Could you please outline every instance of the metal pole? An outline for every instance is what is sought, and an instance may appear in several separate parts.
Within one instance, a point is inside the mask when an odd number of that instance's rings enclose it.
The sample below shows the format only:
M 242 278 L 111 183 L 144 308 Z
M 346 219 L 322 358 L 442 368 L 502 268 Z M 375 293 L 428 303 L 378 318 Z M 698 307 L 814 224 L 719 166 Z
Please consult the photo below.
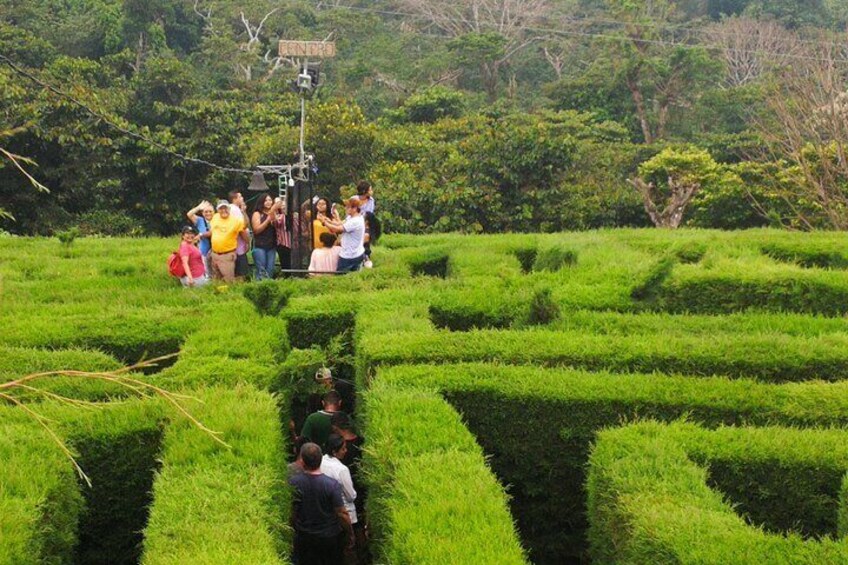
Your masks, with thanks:
M 305 161 L 305 129 L 306 109 L 305 94 L 301 91 L 301 122 L 300 131 L 299 154 L 299 164 L 303 165 Z M 305 60 L 302 73 L 307 74 L 308 66 L 308 61 Z

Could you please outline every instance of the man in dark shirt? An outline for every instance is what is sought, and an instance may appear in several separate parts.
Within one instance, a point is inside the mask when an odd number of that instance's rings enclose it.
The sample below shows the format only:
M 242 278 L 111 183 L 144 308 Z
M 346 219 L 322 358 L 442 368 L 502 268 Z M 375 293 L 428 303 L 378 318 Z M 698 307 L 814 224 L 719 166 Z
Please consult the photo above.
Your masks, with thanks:
M 321 473 L 322 451 L 315 443 L 305 443 L 300 451 L 304 472 L 291 477 L 288 482 L 294 487 L 293 511 L 292 518 L 295 532 L 294 549 L 295 561 L 300 565 L 337 565 L 344 562 L 345 540 L 351 548 L 355 542 L 349 515 L 344 506 L 341 485 L 333 479 Z
M 331 419 L 333 414 L 340 411 L 342 402 L 341 397 L 336 390 L 331 390 L 324 395 L 322 402 L 323 409 L 309 415 L 304 423 L 303 428 L 301 433 L 301 437 L 310 442 L 323 446 L 326 442 L 331 432 Z

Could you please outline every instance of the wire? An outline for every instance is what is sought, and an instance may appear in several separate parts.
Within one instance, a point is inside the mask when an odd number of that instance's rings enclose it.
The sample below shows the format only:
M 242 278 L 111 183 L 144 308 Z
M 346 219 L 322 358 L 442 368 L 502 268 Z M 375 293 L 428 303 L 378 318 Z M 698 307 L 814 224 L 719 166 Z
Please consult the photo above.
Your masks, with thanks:
M 192 163 L 231 173 L 252 174 L 253 170 L 224 166 L 202 159 L 188 156 L 182 153 L 173 150 L 161 143 L 139 133 L 122 126 L 102 113 L 93 109 L 70 94 L 59 89 L 43 81 L 18 65 L 8 57 L 0 53 L 0 61 L 6 65 L 13 71 L 56 95 L 66 99 L 79 107 L 92 116 L 125 135 L 157 148 L 187 163 Z
M 742 49 L 707 43 L 694 45 L 657 39 L 634 39 L 641 44 L 645 44 L 694 50 L 707 48 L 734 54 L 770 55 L 787 60 L 809 61 L 822 63 L 841 64 L 848 65 L 848 58 L 838 59 L 834 61 L 817 57 L 782 53 L 763 49 L 759 50 Z M 336 9 L 407 18 L 432 22 L 442 22 L 459 23 L 465 20 L 448 16 L 427 15 L 400 11 L 336 4 L 315 5 L 316 9 Z M 609 33 L 585 32 L 569 30 L 558 28 L 549 28 L 533 26 L 516 26 L 512 29 L 532 32 L 620 41 L 629 38 Z M 572 23 L 611 23 L 624 26 L 631 24 L 628 22 L 622 22 L 615 20 L 594 20 L 590 18 L 570 18 L 565 21 Z M 836 43 L 829 43 L 810 40 L 799 40 L 799 43 L 809 43 L 823 46 L 830 44 L 836 46 Z M 495 29 L 499 27 L 494 23 L 482 22 L 481 25 Z M 683 28 L 696 33 L 705 33 L 705 30 L 696 30 L 689 28 Z M 661 27 L 657 24 L 639 24 L 651 27 Z M 674 25 L 664 26 L 670 30 Z

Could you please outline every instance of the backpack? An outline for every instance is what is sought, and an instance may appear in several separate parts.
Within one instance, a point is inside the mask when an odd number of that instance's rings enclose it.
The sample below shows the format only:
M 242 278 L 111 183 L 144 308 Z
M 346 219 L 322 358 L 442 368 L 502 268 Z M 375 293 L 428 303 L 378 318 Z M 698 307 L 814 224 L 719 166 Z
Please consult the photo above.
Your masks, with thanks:
M 169 274 L 180 279 L 186 275 L 182 261 L 178 251 L 174 251 L 169 257 L 167 262 Z

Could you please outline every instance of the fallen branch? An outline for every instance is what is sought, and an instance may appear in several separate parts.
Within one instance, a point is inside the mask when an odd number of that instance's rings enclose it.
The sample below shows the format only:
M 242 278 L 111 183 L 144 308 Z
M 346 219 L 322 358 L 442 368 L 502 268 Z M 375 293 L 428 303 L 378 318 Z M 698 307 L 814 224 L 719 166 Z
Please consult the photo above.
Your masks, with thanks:
M 0 398 L 20 409 L 42 427 L 72 463 L 79 476 L 91 487 L 91 481 L 74 457 L 70 449 L 50 424 L 50 420 L 33 409 L 13 394 L 17 390 L 26 391 L 57 402 L 81 408 L 100 408 L 101 404 L 70 398 L 35 386 L 34 382 L 40 379 L 56 377 L 67 377 L 107 382 L 115 384 L 141 397 L 157 396 L 162 398 L 193 425 L 208 435 L 216 442 L 225 447 L 231 447 L 219 437 L 221 434 L 208 428 L 182 405 L 181 401 L 189 400 L 199 402 L 203 401 L 195 397 L 171 392 L 128 375 L 134 371 L 155 366 L 160 362 L 176 357 L 176 353 L 140 362 L 114 371 L 104 372 L 90 372 L 70 370 L 50 371 L 31 374 L 0 384 Z

